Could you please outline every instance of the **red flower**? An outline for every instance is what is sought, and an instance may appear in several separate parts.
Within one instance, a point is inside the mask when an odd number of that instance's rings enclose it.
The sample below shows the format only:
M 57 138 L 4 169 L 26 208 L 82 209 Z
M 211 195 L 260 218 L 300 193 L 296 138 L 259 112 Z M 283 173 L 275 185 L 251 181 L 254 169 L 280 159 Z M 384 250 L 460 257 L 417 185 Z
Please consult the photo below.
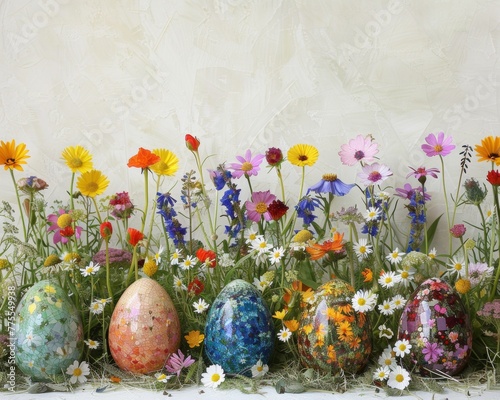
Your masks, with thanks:
M 206 250 L 202 248 L 201 248 L 197 250 L 196 255 L 196 256 L 200 262 L 206 265 L 211 268 L 214 268 L 216 265 L 216 254 L 214 251 L 210 250 Z
M 500 184 L 500 172 L 493 170 L 492 170 L 488 172 L 487 176 L 487 180 L 491 185 L 495 186 L 499 186 Z
M 276 166 L 280 165 L 283 160 L 283 156 L 282 151 L 278 148 L 277 148 L 272 147 L 267 150 L 265 154 L 266 160 L 270 166 Z
M 59 232 L 62 237 L 64 237 L 68 238 L 73 236 L 75 232 L 74 231 L 73 227 L 71 225 L 59 230 Z
M 272 220 L 276 221 L 283 217 L 286 213 L 289 208 L 289 207 L 284 204 L 281 200 L 273 200 L 268 206 L 267 210 L 268 212 L 271 216 Z
M 199 145 L 200 145 L 200 141 L 195 137 L 189 134 L 186 134 L 185 136 L 185 140 L 186 146 L 189 150 L 194 152 L 198 151 Z
M 189 283 L 187 289 L 189 293 L 194 293 L 195 295 L 199 295 L 203 292 L 204 288 L 204 284 L 196 277 L 195 277 L 192 282 Z
M 154 154 L 149 150 L 145 149 L 141 147 L 136 155 L 132 156 L 129 160 L 127 166 L 130 167 L 135 167 L 145 169 L 154 164 L 162 160 L 158 155 Z
M 100 233 L 101 237 L 107 241 L 109 240 L 113 232 L 113 230 L 112 225 L 110 221 L 106 221 L 100 224 Z
M 138 242 L 142 240 L 144 237 L 143 233 L 136 229 L 132 228 L 128 228 L 127 235 L 127 239 L 128 243 L 134 247 L 138 244 Z

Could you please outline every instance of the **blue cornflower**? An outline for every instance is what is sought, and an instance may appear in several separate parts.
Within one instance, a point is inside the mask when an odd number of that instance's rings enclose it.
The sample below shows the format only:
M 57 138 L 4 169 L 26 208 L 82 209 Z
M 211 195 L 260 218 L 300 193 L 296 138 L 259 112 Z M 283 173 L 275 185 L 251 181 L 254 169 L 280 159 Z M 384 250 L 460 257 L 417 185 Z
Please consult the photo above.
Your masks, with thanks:
M 339 179 L 338 179 L 336 174 L 325 174 L 319 182 L 308 189 L 307 194 L 311 191 L 318 193 L 331 193 L 337 196 L 343 196 L 349 193 L 349 192 L 356 184 L 346 184 Z
M 298 217 L 303 219 L 304 225 L 309 225 L 313 222 L 316 217 L 313 213 L 316 208 L 320 206 L 320 202 L 319 199 L 306 195 L 299 202 L 295 207 Z

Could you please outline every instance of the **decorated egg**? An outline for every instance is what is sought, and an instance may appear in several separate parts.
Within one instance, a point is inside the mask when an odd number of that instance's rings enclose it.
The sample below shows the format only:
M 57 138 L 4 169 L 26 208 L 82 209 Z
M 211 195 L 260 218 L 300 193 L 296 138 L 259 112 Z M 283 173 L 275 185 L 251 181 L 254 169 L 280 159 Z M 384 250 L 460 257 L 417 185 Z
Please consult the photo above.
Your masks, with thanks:
M 300 319 L 297 339 L 299 356 L 302 363 L 305 367 L 314 369 L 321 372 L 334 375 L 341 371 L 352 374 L 359 372 L 366 366 L 372 347 L 370 326 L 367 314 L 355 312 L 351 304 L 351 300 L 354 294 L 352 286 L 341 280 L 335 279 L 324 284 L 317 289 L 313 297 L 304 307 Z
M 83 350 L 83 327 L 80 316 L 75 306 L 61 287 L 52 280 L 43 280 L 32 286 L 22 298 L 16 310 L 15 341 L 15 358 L 17 367 L 25 374 L 37 380 L 49 380 L 55 375 L 64 374 L 66 370 L 73 362 L 81 357 Z
M 112 357 L 121 369 L 129 372 L 145 374 L 162 368 L 170 355 L 178 350 L 181 338 L 180 322 L 177 312 L 169 295 L 158 282 L 149 278 L 140 278 L 128 287 L 124 292 L 117 303 L 112 315 L 109 327 L 108 341 Z
M 451 376 L 460 372 L 466 365 L 471 354 L 472 334 L 469 317 L 457 292 L 446 282 L 437 278 L 432 278 L 423 282 L 415 291 L 406 304 L 400 319 L 398 331 L 398 338 L 408 340 L 412 347 L 409 356 L 409 363 L 423 375 L 428 375 L 432 372 L 441 372 Z
M 219 364 L 227 374 L 235 374 L 250 375 L 252 367 L 260 360 L 263 364 L 267 364 L 271 356 L 274 345 L 274 327 L 270 312 L 259 291 L 248 282 L 239 279 L 231 282 L 218 294 L 209 311 L 206 323 L 204 349 L 206 358 L 210 364 Z

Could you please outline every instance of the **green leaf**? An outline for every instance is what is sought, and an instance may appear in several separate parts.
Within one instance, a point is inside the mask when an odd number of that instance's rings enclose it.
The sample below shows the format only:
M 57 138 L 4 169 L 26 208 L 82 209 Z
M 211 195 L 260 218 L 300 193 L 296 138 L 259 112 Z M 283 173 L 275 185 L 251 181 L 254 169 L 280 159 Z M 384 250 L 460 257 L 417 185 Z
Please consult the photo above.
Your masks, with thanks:
M 427 246 L 428 248 L 424 249 L 424 253 L 426 254 L 429 252 L 429 248 L 436 232 L 439 222 L 443 214 L 442 214 L 434 220 L 427 230 Z

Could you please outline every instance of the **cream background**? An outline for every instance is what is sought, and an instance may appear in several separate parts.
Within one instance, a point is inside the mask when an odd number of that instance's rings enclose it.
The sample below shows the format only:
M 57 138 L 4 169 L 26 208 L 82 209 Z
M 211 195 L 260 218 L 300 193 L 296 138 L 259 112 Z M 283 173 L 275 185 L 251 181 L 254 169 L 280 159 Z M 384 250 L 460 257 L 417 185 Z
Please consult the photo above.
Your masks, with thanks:
M 458 172 L 460 146 L 477 144 L 484 136 L 500 134 L 498 105 L 500 26 L 500 2 L 484 0 L 439 1 L 239 0 L 193 1 L 130 0 L 4 0 L 0 2 L 0 139 L 27 143 L 31 157 L 25 174 L 15 172 L 17 178 L 34 174 L 48 181 L 47 200 L 63 198 L 70 182 L 70 171 L 59 158 L 64 147 L 81 144 L 94 154 L 94 165 L 108 176 L 111 182 L 106 194 L 128 190 L 137 204 L 143 202 L 143 178 L 138 170 L 125 167 L 128 160 L 140 148 L 166 147 L 175 152 L 182 162 L 177 177 L 195 166 L 193 157 L 185 147 L 184 136 L 188 132 L 200 138 L 202 156 L 214 155 L 205 165 L 212 168 L 223 161 L 232 162 L 248 148 L 260 153 L 272 146 L 286 150 L 296 143 L 310 143 L 320 150 L 319 162 L 308 170 L 307 187 L 316 183 L 324 173 L 334 172 L 345 182 L 355 182 L 359 167 L 342 166 L 338 153 L 340 146 L 358 134 L 372 134 L 380 146 L 380 160 L 391 167 L 395 174 L 386 184 L 401 188 L 410 166 L 440 167 L 438 158 L 427 158 L 419 148 L 427 134 L 442 131 L 453 136 L 457 149 L 446 158 L 448 189 L 453 189 Z M 431 219 L 443 211 L 441 180 L 430 179 L 428 187 L 436 200 L 428 206 Z M 285 168 L 286 191 L 297 196 L 301 170 L 288 164 Z M 254 181 L 254 190 L 278 190 L 275 175 L 262 172 Z M 1 199 L 15 201 L 9 173 L 0 173 Z M 468 175 L 484 181 L 489 165 L 477 163 L 474 155 Z M 338 201 L 335 205 L 361 203 L 357 195 Z M 175 180 L 170 178 L 161 189 L 168 190 Z

